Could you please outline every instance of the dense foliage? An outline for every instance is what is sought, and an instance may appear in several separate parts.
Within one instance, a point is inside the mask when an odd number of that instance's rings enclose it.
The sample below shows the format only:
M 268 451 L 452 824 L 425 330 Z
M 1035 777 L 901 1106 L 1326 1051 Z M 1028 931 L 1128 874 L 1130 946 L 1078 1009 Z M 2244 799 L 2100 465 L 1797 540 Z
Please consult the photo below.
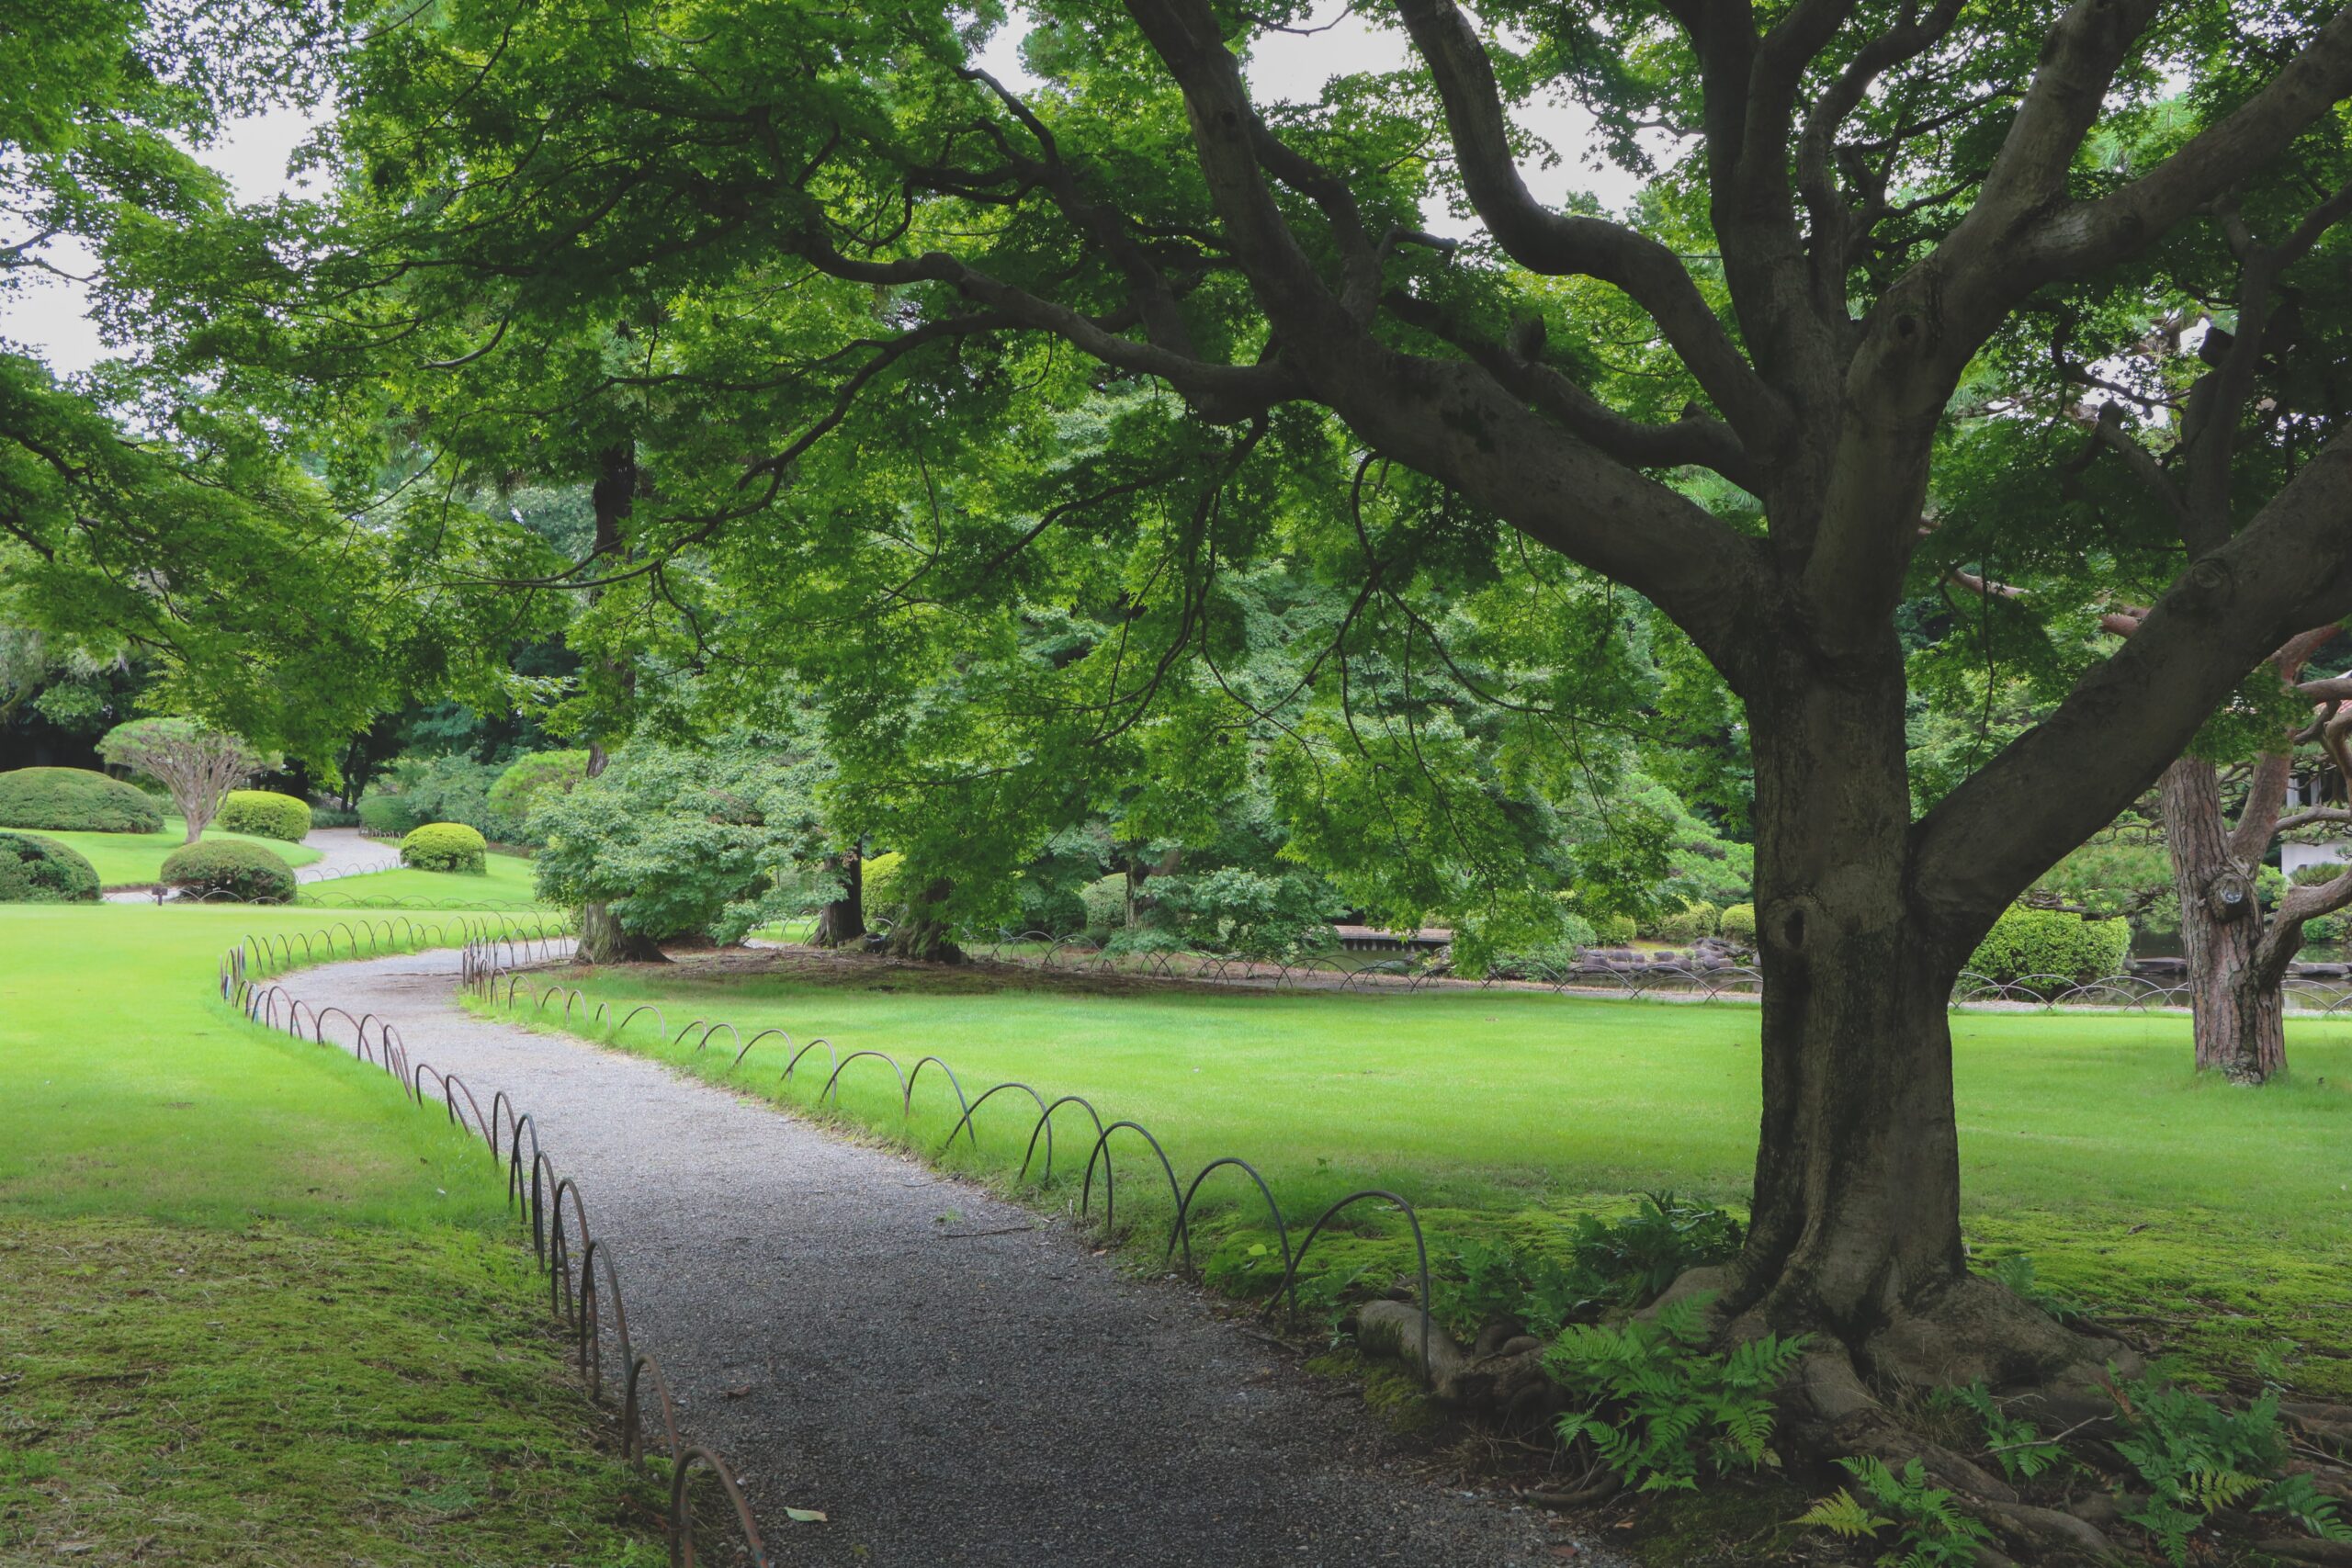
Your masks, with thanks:
M 419 870 L 476 875 L 486 874 L 486 843 L 481 832 L 467 825 L 443 822 L 424 824 L 408 832 L 401 840 L 399 853 L 403 864 Z
M 487 791 L 485 803 L 505 821 L 524 825 L 539 798 L 548 792 L 567 793 L 589 777 L 590 753 L 583 749 L 527 752 L 508 764 Z
M 2069 912 L 2018 907 L 2004 913 L 1970 958 L 1967 970 L 2002 984 L 2031 976 L 2054 976 L 2079 983 L 2116 975 L 2123 969 L 2132 937 L 2130 923 L 2120 919 L 2089 920 Z
M 100 878 L 89 861 L 72 848 L 40 835 L 0 831 L 0 902 L 62 903 L 96 901 L 100 895 Z
M 73 831 L 148 833 L 162 829 L 164 814 L 154 799 L 129 784 L 95 772 L 60 768 L 30 768 L 0 773 L 0 827 Z
M 299 843 L 309 835 L 312 823 L 312 810 L 307 803 L 296 797 L 274 792 L 255 790 L 232 790 L 224 798 L 215 821 L 225 830 Z
M 260 845 L 233 840 L 209 840 L 184 845 L 164 859 L 158 880 L 187 896 L 260 903 L 289 903 L 295 897 L 298 883 L 291 868 L 278 854 Z

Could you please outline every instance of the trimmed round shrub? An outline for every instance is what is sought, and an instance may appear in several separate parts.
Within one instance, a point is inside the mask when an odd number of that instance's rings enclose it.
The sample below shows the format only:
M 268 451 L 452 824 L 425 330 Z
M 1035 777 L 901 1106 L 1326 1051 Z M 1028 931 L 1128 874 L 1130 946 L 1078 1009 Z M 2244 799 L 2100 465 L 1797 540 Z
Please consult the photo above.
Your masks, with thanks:
M 1689 900 L 1680 908 L 1662 916 L 1657 924 L 1657 933 L 1659 938 L 1669 942 L 1687 945 L 1716 933 L 1720 914 L 1716 907 L 1706 900 Z
M 1597 945 L 1604 947 L 1621 947 L 1631 943 L 1638 933 L 1635 920 L 1631 916 L 1621 914 L 1606 914 L 1593 917 L 1591 920 Z
M 300 798 L 277 793 L 255 790 L 232 790 L 226 795 L 213 824 L 224 830 L 298 843 L 307 837 L 312 826 L 311 807 Z
M 863 863 L 861 883 L 863 917 L 870 923 L 880 918 L 897 919 L 904 900 L 902 886 L 904 857 L 899 852 L 867 856 Z
M 1757 940 L 1756 912 L 1753 904 L 1745 903 L 1729 906 L 1723 910 L 1718 932 L 1725 939 L 1744 946 L 1753 947 Z
M 458 823 L 434 823 L 422 826 L 406 834 L 401 844 L 400 855 L 403 864 L 420 870 L 467 874 L 486 874 L 486 840 L 476 829 Z
M 1085 934 L 1098 942 L 1107 940 L 1110 933 L 1126 926 L 1126 878 L 1124 874 L 1116 874 L 1085 884 L 1079 892 L 1085 912 Z
M 2084 983 L 2119 972 L 2126 960 L 2132 936 L 2129 922 L 2122 919 L 2087 920 L 2066 911 L 2012 907 L 1999 918 L 1964 967 L 1995 982 L 2005 983 L 2033 976 L 2053 976 Z
M 402 796 L 392 794 L 370 794 L 360 799 L 356 810 L 363 832 L 381 837 L 403 837 L 422 825 L 410 804 Z
M 189 896 L 260 903 L 289 903 L 295 897 L 297 883 L 291 867 L 277 853 L 261 845 L 225 839 L 187 844 L 167 855 L 161 867 L 160 881 Z
M 164 827 L 164 813 L 155 800 L 129 784 L 91 770 L 38 766 L 0 773 L 0 829 L 141 833 L 157 832 Z
M 0 831 L 0 903 L 67 903 L 97 901 L 100 894 L 99 877 L 90 861 L 68 846 L 39 835 Z

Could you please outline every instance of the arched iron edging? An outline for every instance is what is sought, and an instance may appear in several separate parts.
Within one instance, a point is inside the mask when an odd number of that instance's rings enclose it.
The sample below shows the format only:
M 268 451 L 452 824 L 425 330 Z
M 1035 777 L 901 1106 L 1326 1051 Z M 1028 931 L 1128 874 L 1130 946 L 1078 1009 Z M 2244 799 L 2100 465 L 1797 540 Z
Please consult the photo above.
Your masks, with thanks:
M 822 1037 L 817 1037 L 799 1048 L 788 1060 L 780 1077 L 780 1081 L 789 1082 L 799 1061 L 807 1055 L 820 1045 L 826 1049 L 831 1066 L 837 1073 L 840 1063 L 838 1055 L 829 1039 Z
M 691 1516 L 686 1506 L 686 1493 L 692 1472 L 697 1461 L 717 1477 L 733 1507 L 750 1550 L 752 1568 L 773 1568 L 773 1560 L 769 1557 L 747 1502 L 730 1471 L 717 1454 L 698 1445 L 687 1447 L 673 1464 L 671 1487 L 672 1568 L 695 1568 L 697 1560 L 694 1544 Z
M 902 1100 L 910 1093 L 910 1080 L 895 1058 L 887 1053 L 872 1049 L 861 1049 L 839 1059 L 817 1100 L 820 1105 L 830 1097 L 838 1104 L 836 1087 L 842 1072 L 855 1060 L 869 1057 L 882 1059 L 889 1064 L 901 1085 Z
M 1431 1326 L 1430 1305 L 1430 1283 L 1426 1242 L 1412 1203 L 1399 1195 L 1385 1190 L 1361 1190 L 1351 1193 L 1327 1208 L 1315 1223 L 1300 1245 L 1286 1271 L 1284 1284 L 1295 1305 L 1295 1279 L 1313 1243 L 1334 1216 L 1355 1202 L 1370 1199 L 1385 1200 L 1402 1212 L 1408 1220 L 1416 1244 L 1419 1276 L 1419 1303 L 1421 1321 L 1421 1368 L 1425 1382 L 1429 1381 Z
M 1106 1235 L 1114 1229 L 1114 1184 L 1112 1163 L 1106 1147 L 1111 1134 L 1122 1129 L 1132 1130 L 1144 1137 L 1157 1155 L 1170 1185 L 1171 1197 L 1182 1206 L 1182 1190 L 1162 1147 L 1149 1131 L 1135 1122 L 1124 1120 L 1111 1123 L 1100 1134 L 1089 1158 L 1081 1196 L 1081 1219 L 1089 1213 L 1091 1178 L 1098 1156 L 1102 1161 L 1105 1177 L 1105 1211 L 1104 1228 Z
M 1209 1176 L 1221 1168 L 1235 1167 L 1247 1173 L 1262 1195 L 1276 1225 L 1284 1269 L 1284 1285 L 1277 1291 L 1288 1290 L 1290 1313 L 1295 1316 L 1297 1311 L 1295 1282 L 1286 1224 L 1279 1205 L 1263 1178 L 1250 1163 L 1236 1156 L 1223 1156 L 1204 1167 L 1182 1195 L 1171 1229 L 1166 1255 L 1173 1254 L 1181 1237 L 1187 1274 L 1195 1274 L 1189 1241 L 1189 1210 L 1198 1190 Z
M 1046 1166 L 1041 1177 L 1041 1184 L 1049 1184 L 1052 1178 L 1053 1144 L 1050 1119 L 1062 1105 L 1076 1104 L 1086 1111 L 1097 1131 L 1099 1139 L 1103 1132 L 1103 1124 L 1100 1115 L 1087 1100 L 1074 1095 L 1065 1095 L 1056 1100 L 1042 1111 L 1038 1123 L 1033 1130 L 1016 1181 L 1024 1179 L 1035 1153 L 1039 1132 L 1046 1133 L 1047 1147 Z
M 902 1100 L 902 1121 L 910 1119 L 912 1088 L 920 1082 L 922 1071 L 925 1066 L 935 1065 L 945 1074 L 954 1089 L 959 1103 L 959 1107 L 968 1119 L 969 1103 L 953 1069 L 943 1060 L 933 1055 L 920 1059 L 906 1078 L 906 1088 Z
M 1030 1095 L 1042 1113 L 1046 1108 L 1046 1102 L 1041 1094 L 1029 1085 L 1018 1082 L 1004 1082 L 990 1088 L 967 1107 L 961 1119 L 941 1147 L 942 1155 L 952 1146 L 957 1134 L 968 1133 L 971 1145 L 977 1150 L 977 1131 L 973 1124 L 973 1118 L 978 1110 L 996 1094 L 1007 1089 L 1017 1089 Z M 1051 1162 L 1051 1129 L 1046 1125 L 1047 1160 L 1049 1170 Z

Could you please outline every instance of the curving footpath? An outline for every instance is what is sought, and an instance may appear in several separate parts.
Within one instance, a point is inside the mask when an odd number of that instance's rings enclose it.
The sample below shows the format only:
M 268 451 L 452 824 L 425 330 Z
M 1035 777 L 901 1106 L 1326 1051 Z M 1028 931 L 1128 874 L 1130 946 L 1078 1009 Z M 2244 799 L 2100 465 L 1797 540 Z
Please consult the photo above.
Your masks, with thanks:
M 662 1358 L 690 1438 L 723 1450 L 737 1466 L 780 1564 L 887 1568 L 1058 1563 L 1147 1568 L 1401 1563 L 1486 1568 L 1619 1559 L 1549 1530 L 1544 1517 L 1381 1468 L 1381 1433 L 1372 1418 L 1181 1287 L 1125 1280 L 1069 1228 L 898 1155 L 862 1145 L 636 1057 L 473 1017 L 455 1002 L 458 953 L 444 952 L 326 965 L 279 977 L 303 1001 L 390 1018 L 413 1059 L 461 1076 L 483 1094 L 503 1088 L 531 1113 L 561 1172 L 578 1179 L 626 1280 L 632 1337 Z M 788 1525 L 786 1506 L 824 1510 L 829 1524 Z

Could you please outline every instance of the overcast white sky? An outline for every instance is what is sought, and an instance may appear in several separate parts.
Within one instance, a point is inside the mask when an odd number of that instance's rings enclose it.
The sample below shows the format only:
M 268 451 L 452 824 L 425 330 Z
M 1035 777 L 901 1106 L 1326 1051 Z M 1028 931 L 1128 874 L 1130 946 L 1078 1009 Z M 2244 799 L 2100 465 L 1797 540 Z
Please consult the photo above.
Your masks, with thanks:
M 1308 36 L 1277 34 L 1261 40 L 1248 74 L 1261 102 L 1312 100 L 1332 75 L 1397 69 L 1406 47 L 1399 36 L 1376 30 L 1349 15 L 1327 31 Z M 85 369 L 107 354 L 85 313 L 82 289 L 65 279 L 42 276 L 0 307 L 0 335 L 40 354 L 60 374 Z M 202 156 L 229 179 L 240 201 L 261 203 L 292 188 L 288 163 L 314 123 L 309 116 L 286 108 L 237 122 Z M 1544 106 L 1525 112 L 1521 120 L 1561 154 L 1555 166 L 1523 170 L 1537 198 L 1555 204 L 1573 187 L 1592 190 L 1611 209 L 1629 199 L 1634 185 L 1620 170 L 1589 168 L 1583 157 L 1592 140 L 1590 117 L 1572 106 Z M 1035 85 L 1020 68 L 1016 45 L 1022 29 L 1017 23 L 1001 32 L 982 59 L 988 69 L 1016 89 Z M 87 272 L 93 259 L 74 246 L 54 246 L 47 258 L 68 272 Z M 1453 228 L 1434 213 L 1429 216 L 1434 228 Z

